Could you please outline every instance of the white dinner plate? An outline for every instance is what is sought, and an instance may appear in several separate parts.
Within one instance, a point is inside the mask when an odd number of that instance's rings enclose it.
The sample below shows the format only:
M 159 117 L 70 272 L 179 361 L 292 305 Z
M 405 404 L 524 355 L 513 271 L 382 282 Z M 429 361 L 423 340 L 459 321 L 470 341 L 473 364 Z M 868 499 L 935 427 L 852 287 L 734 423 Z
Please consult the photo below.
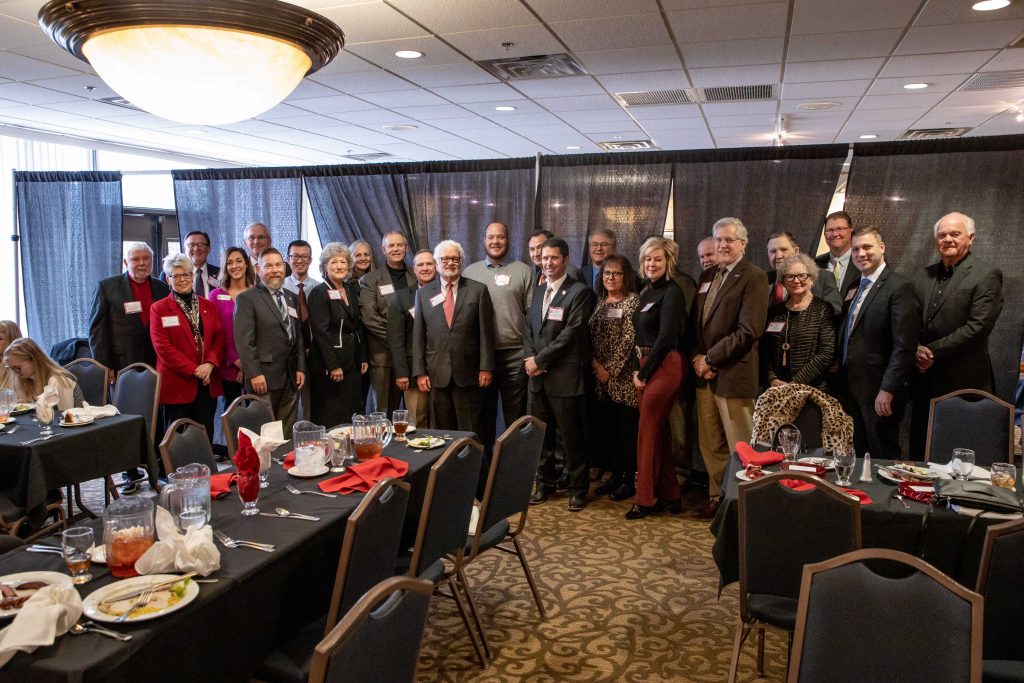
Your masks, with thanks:
M 11 415 L 17 415 L 26 414 L 35 410 L 34 405 L 28 404 L 17 404 L 12 408 Z
M 830 458 L 818 457 L 804 457 L 798 459 L 797 462 L 803 464 L 815 465 L 823 467 L 827 471 L 835 470 L 834 460 Z
M 297 468 L 293 467 L 288 470 L 287 471 L 289 475 L 299 478 L 313 478 L 318 477 L 328 472 L 329 468 L 325 465 L 323 465 L 315 470 L 307 471 L 297 471 Z
M 895 476 L 889 472 L 888 467 L 878 467 L 877 472 L 880 478 L 891 483 L 898 484 L 906 480 Z M 934 476 L 930 477 L 926 475 L 922 476 L 917 474 L 913 475 L 920 483 L 942 478 L 951 478 L 936 472 Z
M 347 425 L 345 426 L 341 426 L 330 430 L 327 434 L 333 438 L 337 439 L 346 434 L 351 436 L 352 432 L 352 427 Z
M 31 581 L 42 581 L 50 584 L 68 587 L 74 586 L 70 576 L 62 573 L 50 571 L 29 571 L 4 576 L 0 578 L 0 583 L 4 583 L 16 588 L 18 584 Z M 20 608 L 7 610 L 0 610 L 0 619 L 13 617 L 20 612 Z
M 745 469 L 736 472 L 736 478 L 742 481 L 755 481 L 747 477 Z M 766 475 L 776 474 L 774 473 L 776 472 L 762 469 L 762 474 Z
M 15 417 L 13 415 L 9 415 L 7 419 L 5 421 L 1 422 L 0 423 L 1 424 L 6 424 L 15 423 L 16 421 Z
M 79 417 L 75 417 L 75 422 L 70 423 L 64 422 L 63 415 L 59 421 L 59 426 L 68 428 L 84 426 L 90 424 L 95 421 L 95 417 L 91 416 Z
M 102 544 L 91 547 L 88 551 L 92 562 L 98 564 L 106 564 L 106 560 L 105 551 L 106 553 L 105 545 Z
M 125 579 L 105 586 L 95 591 L 83 599 L 84 615 L 96 621 L 114 623 L 117 617 L 101 610 L 98 605 L 108 597 L 117 596 L 174 579 L 176 575 L 166 574 L 156 574 Z M 199 593 L 199 585 L 194 581 L 189 581 L 186 587 L 184 596 L 177 602 L 158 611 L 128 617 L 126 623 L 140 622 L 158 618 L 183 608 L 195 599 Z

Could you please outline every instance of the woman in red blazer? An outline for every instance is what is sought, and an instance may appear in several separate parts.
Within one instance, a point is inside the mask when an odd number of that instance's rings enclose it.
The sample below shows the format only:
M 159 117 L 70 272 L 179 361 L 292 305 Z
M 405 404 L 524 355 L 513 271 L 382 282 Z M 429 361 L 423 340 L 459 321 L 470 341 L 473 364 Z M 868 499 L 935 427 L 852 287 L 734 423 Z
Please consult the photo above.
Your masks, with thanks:
M 193 290 L 193 265 L 187 256 L 180 254 L 166 257 L 163 263 L 164 272 L 171 287 L 171 295 L 153 304 L 150 311 L 150 332 L 157 357 L 157 370 L 162 376 L 160 394 L 161 412 L 164 430 L 174 421 L 180 418 L 189 418 L 205 426 L 209 439 L 213 437 L 213 422 L 217 399 L 223 392 L 218 367 L 225 356 L 226 342 L 220 316 L 212 302 L 195 294 Z

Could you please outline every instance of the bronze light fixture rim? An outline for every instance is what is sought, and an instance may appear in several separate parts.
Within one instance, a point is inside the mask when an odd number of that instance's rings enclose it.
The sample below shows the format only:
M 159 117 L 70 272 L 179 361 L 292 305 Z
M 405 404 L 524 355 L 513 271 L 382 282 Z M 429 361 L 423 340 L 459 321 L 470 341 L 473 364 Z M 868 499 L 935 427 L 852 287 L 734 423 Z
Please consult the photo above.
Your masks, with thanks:
M 342 29 L 326 17 L 301 7 L 277 0 L 103 0 L 51 0 L 39 10 L 38 19 L 42 28 L 56 44 L 83 61 L 89 62 L 82 52 L 82 47 L 90 37 L 98 33 L 116 29 L 150 26 L 187 26 L 229 29 L 267 36 L 294 44 L 308 56 L 312 63 L 307 75 L 315 72 L 335 58 L 344 46 L 345 38 Z

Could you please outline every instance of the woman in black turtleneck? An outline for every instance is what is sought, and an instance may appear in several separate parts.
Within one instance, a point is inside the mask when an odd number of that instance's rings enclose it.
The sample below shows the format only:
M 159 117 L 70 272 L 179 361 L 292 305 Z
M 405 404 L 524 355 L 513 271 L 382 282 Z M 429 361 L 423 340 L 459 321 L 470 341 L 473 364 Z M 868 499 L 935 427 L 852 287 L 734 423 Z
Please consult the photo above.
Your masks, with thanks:
M 650 237 L 640 248 L 640 267 L 645 280 L 634 316 L 636 359 L 633 381 L 638 393 L 640 418 L 637 448 L 637 478 L 634 505 L 626 514 L 626 519 L 638 519 L 658 511 L 680 512 L 680 491 L 670 447 L 669 413 L 675 401 L 683 379 L 686 365 L 679 350 L 685 323 L 685 302 L 682 292 L 670 276 L 675 270 L 675 245 L 660 237 Z
M 214 415 L 217 399 L 223 392 L 218 368 L 226 352 L 226 341 L 220 317 L 213 303 L 193 292 L 193 267 L 189 258 L 182 254 L 167 256 L 163 263 L 164 272 L 171 287 L 171 295 L 153 303 L 150 311 L 149 330 L 157 356 L 157 370 L 161 375 L 160 397 L 162 426 L 157 439 L 176 419 L 187 418 L 196 421 L 206 428 L 208 439 L 212 439 Z

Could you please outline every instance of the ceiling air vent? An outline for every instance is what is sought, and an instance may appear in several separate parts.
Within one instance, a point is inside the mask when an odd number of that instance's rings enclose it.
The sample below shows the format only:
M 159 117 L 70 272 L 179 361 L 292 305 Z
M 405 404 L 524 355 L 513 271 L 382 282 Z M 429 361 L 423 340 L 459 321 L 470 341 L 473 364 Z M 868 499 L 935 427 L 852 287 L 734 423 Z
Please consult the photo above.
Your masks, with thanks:
M 623 141 L 597 142 L 598 146 L 607 151 L 625 151 L 651 149 L 658 149 L 650 140 L 639 140 L 637 141 Z
M 119 96 L 113 96 L 111 97 L 100 98 L 96 101 L 119 107 L 141 112 L 145 111 L 136 106 L 124 98 Z
M 899 140 L 920 140 L 943 139 L 960 137 L 973 129 L 968 127 L 962 127 L 958 128 L 909 129 L 897 138 Z
M 374 152 L 372 153 L 356 154 L 346 155 L 341 158 L 344 158 L 359 162 L 363 162 L 376 161 L 392 157 L 393 155 L 389 153 Z
M 958 91 L 982 91 L 1024 87 L 1024 70 L 988 72 L 975 74 L 956 90 Z
M 513 81 L 583 75 L 587 75 L 586 70 L 570 55 L 564 53 L 549 55 L 540 55 L 477 61 L 476 64 L 503 81 Z
M 689 104 L 694 103 L 690 91 L 682 89 L 674 90 L 642 91 L 615 93 L 615 96 L 624 107 Z
M 777 98 L 777 84 L 765 84 L 763 85 L 729 86 L 708 87 L 696 90 L 696 100 L 703 103 L 713 103 L 762 100 L 773 100 Z

